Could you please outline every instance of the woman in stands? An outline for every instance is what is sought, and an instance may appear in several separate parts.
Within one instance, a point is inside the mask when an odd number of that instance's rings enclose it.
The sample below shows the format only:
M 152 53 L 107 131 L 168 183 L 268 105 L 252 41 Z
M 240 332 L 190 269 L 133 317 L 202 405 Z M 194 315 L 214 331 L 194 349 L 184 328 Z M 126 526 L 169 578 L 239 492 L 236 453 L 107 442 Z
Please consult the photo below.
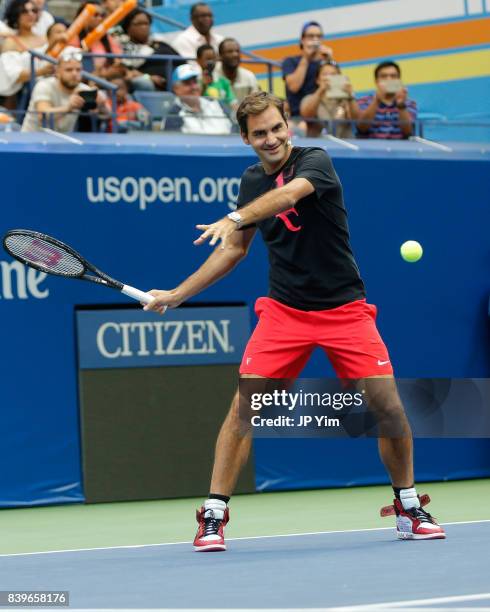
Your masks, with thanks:
M 307 120 L 307 137 L 319 137 L 325 127 L 327 132 L 331 131 L 326 122 L 333 122 L 335 126 L 335 135 L 340 138 L 353 138 L 353 132 L 351 123 L 358 115 L 359 111 L 351 83 L 346 78 L 344 84 L 339 88 L 334 86 L 332 77 L 341 76 L 341 70 L 336 62 L 330 60 L 319 62 L 316 74 L 316 82 L 317 88 L 315 92 L 304 97 L 301 102 L 300 109 L 301 116 Z M 318 118 L 323 121 L 311 121 Z
M 7 7 L 5 14 L 5 21 L 8 27 L 15 32 L 13 35 L 6 37 L 2 47 L 2 52 L 12 51 L 23 52 L 29 49 L 35 49 L 40 47 L 46 43 L 46 37 L 37 35 L 33 31 L 39 16 L 39 9 L 35 3 L 30 0 L 13 0 Z
M 183 59 L 173 62 L 169 60 L 152 60 L 151 55 L 173 55 L 180 57 L 176 51 L 168 44 L 151 38 L 151 31 L 152 18 L 143 10 L 138 8 L 129 13 L 121 24 L 125 34 L 123 42 L 124 54 L 148 56 L 148 59 L 124 59 L 123 63 L 129 69 L 126 77 L 130 83 L 132 90 L 157 90 L 161 91 L 170 90 L 170 85 L 167 81 L 168 76 L 176 66 L 185 63 Z
M 120 59 L 108 58 L 93 58 L 88 62 L 84 60 L 84 67 L 88 72 L 92 72 L 105 79 L 109 79 L 120 76 L 124 76 L 126 71 Z M 75 46 L 81 46 L 81 43 L 87 34 L 97 27 L 104 19 L 105 13 L 100 0 L 89 0 L 81 3 L 77 11 L 76 16 L 80 14 L 87 4 L 94 4 L 98 6 L 98 10 L 91 18 L 88 22 L 86 29 L 82 30 L 78 40 L 69 42 Z M 122 54 L 122 48 L 112 35 L 106 34 L 89 48 L 90 53 L 97 54 Z
M 27 108 L 28 98 L 28 90 L 23 86 L 31 80 L 31 57 L 28 50 L 34 50 L 45 53 L 49 45 L 45 37 L 35 34 L 32 29 L 37 24 L 38 6 L 29 0 L 13 0 L 8 7 L 5 16 L 8 25 L 14 33 L 6 37 L 0 57 L 0 104 L 11 110 Z M 54 72 L 54 67 L 49 63 L 36 60 L 35 65 L 36 77 L 51 76 Z

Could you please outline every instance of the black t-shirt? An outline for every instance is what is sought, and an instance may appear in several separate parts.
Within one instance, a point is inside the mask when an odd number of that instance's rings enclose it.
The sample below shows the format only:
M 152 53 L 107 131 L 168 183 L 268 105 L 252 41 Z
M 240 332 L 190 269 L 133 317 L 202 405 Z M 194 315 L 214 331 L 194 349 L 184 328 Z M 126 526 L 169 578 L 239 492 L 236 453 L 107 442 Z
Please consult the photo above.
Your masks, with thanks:
M 346 209 L 343 202 L 342 188 L 329 156 L 323 149 L 294 147 L 288 160 L 281 170 L 271 175 L 266 174 L 261 163 L 250 167 L 243 173 L 237 204 L 239 209 L 268 191 L 297 178 L 306 178 L 316 190 L 301 200 L 291 209 L 257 224 L 268 249 L 270 266 L 270 297 L 284 304 L 300 310 L 320 310 L 334 308 L 365 297 L 364 286 L 350 246 Z

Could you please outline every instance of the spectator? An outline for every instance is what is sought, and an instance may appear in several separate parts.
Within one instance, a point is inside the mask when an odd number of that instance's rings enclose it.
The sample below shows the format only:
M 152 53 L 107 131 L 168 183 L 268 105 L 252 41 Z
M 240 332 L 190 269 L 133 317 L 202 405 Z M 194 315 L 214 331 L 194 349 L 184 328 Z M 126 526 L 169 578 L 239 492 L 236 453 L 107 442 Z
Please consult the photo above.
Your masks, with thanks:
M 124 0 L 102 0 L 102 7 L 107 15 L 111 14 L 112 13 L 120 6 L 121 6 Z
M 364 138 L 391 139 L 402 139 L 410 137 L 413 132 L 414 123 L 417 117 L 416 103 L 406 97 L 408 93 L 401 81 L 401 71 L 399 65 L 392 61 L 386 61 L 377 66 L 374 73 L 376 86 L 375 94 L 363 97 L 358 100 L 360 112 L 357 127 L 359 137 Z
M 305 96 L 314 92 L 316 88 L 316 75 L 318 64 L 322 61 L 333 59 L 333 53 L 331 48 L 322 44 L 323 36 L 323 31 L 321 25 L 317 22 L 311 21 L 304 24 L 301 33 L 301 38 L 299 46 L 301 50 L 301 55 L 287 57 L 283 63 L 283 76 L 286 86 L 286 94 L 291 110 L 292 117 L 297 117 L 300 113 L 300 105 L 301 101 Z
M 200 75 L 197 69 L 188 64 L 183 64 L 175 69 L 172 76 L 173 90 L 177 97 L 175 104 L 170 108 L 164 127 L 165 131 L 179 131 L 183 133 L 202 134 L 230 134 L 232 127 L 232 123 L 224 113 L 218 101 L 200 97 L 201 89 L 198 79 Z
M 119 6 L 123 4 L 124 0 L 103 0 L 101 5 L 106 15 L 112 14 Z M 122 28 L 121 23 L 118 23 L 109 30 L 109 34 L 122 46 L 122 37 L 124 36 L 124 32 Z
M 87 57 L 84 61 L 84 67 L 88 72 L 93 72 L 98 76 L 107 79 L 117 76 L 123 76 L 126 71 L 120 59 L 99 57 L 91 59 L 87 62 Z M 77 41 L 73 41 L 80 46 L 84 38 L 102 22 L 105 17 L 105 13 L 100 0 L 88 0 L 81 3 L 77 11 L 76 16 L 80 14 L 87 4 L 94 4 L 99 8 L 94 15 L 88 20 L 86 28 L 81 31 Z M 122 49 L 118 42 L 109 34 L 107 34 L 90 46 L 89 52 L 95 54 L 122 54 Z
M 212 10 L 206 3 L 199 2 L 192 5 L 190 11 L 191 26 L 176 36 L 172 43 L 174 47 L 181 56 L 187 58 L 195 58 L 197 55 L 197 49 L 204 44 L 211 44 L 217 53 L 219 45 L 223 39 L 221 35 L 211 30 L 214 22 Z M 194 66 L 194 61 L 189 63 Z
M 118 124 L 122 131 L 126 131 L 131 128 L 141 129 L 149 122 L 149 114 L 142 104 L 130 98 L 126 80 L 120 77 L 110 79 L 112 83 L 117 86 L 116 97 L 116 115 Z M 112 99 L 108 101 L 108 107 L 113 113 Z
M 15 96 L 31 78 L 31 57 L 29 52 L 8 51 L 0 54 L 0 96 Z M 48 42 L 35 50 L 45 54 L 56 42 L 63 39 L 67 28 L 63 23 L 53 23 L 48 29 L 47 34 L 48 38 Z M 35 63 L 36 77 L 50 76 L 54 74 L 55 66 L 49 62 L 41 61 L 36 59 Z M 6 103 L 12 107 L 17 103 L 12 100 Z
M 232 89 L 230 82 L 226 77 L 222 76 L 217 77 L 213 76 L 216 65 L 217 56 L 215 50 L 211 45 L 206 44 L 199 47 L 197 51 L 197 62 L 201 69 L 201 94 L 206 97 L 217 99 L 236 109 L 238 105 L 237 100 Z
M 335 126 L 334 135 L 343 138 L 353 138 L 352 124 L 346 122 L 358 118 L 359 109 L 353 93 L 352 85 L 346 77 L 346 82 L 338 90 L 332 86 L 332 78 L 341 74 L 340 68 L 336 62 L 330 61 L 325 61 L 318 64 L 316 79 L 317 88 L 315 92 L 304 97 L 301 102 L 300 109 L 301 116 L 310 120 L 307 124 L 307 137 L 319 137 L 326 126 L 322 123 L 310 119 L 320 119 L 324 121 L 339 121 Z
M 15 51 L 20 52 L 41 47 L 46 41 L 46 37 L 36 34 L 33 30 L 37 22 L 39 11 L 38 7 L 33 0 L 13 0 L 8 6 L 5 13 L 5 20 L 8 27 L 16 33 L 6 39 L 1 51 Z
M 215 68 L 215 78 L 226 77 L 230 82 L 236 98 L 240 102 L 249 94 L 260 89 L 256 78 L 253 72 L 240 66 L 241 58 L 241 51 L 240 44 L 234 38 L 226 38 L 219 44 L 219 54 L 221 61 Z
M 33 28 L 34 33 L 40 36 L 47 36 L 47 32 L 49 27 L 54 24 L 55 20 L 52 14 L 45 9 L 45 0 L 32 0 L 39 10 L 37 22 Z
M 164 42 L 151 39 L 150 31 L 152 20 L 151 16 L 142 9 L 138 8 L 127 15 L 121 24 L 125 35 L 123 42 L 123 50 L 125 54 L 147 56 L 149 59 L 124 59 L 123 62 L 127 69 L 126 79 L 130 80 L 132 89 L 141 90 L 168 90 L 167 76 L 172 73 L 172 66 L 170 60 L 152 60 L 151 56 L 156 54 L 161 55 L 172 55 L 178 57 L 177 51 Z M 173 65 L 181 65 L 185 61 L 179 60 Z
M 95 89 L 81 82 L 82 78 L 82 54 L 79 49 L 67 47 L 60 56 L 55 76 L 44 79 L 38 82 L 34 88 L 32 93 L 28 111 L 23 122 L 22 131 L 39 131 L 43 124 L 43 116 L 45 117 L 47 127 L 52 127 L 61 132 L 69 132 L 74 130 L 81 110 L 88 105 L 80 93 Z M 101 92 L 97 92 L 96 101 L 96 108 L 90 112 L 107 116 L 106 98 Z

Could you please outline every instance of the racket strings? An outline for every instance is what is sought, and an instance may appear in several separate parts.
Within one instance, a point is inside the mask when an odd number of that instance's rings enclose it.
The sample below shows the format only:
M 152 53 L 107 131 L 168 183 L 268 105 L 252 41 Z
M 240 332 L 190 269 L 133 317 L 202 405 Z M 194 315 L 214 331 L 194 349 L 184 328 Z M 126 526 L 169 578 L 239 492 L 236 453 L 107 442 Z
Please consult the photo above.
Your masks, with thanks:
M 32 264 L 38 268 L 43 268 L 48 272 L 68 276 L 76 277 L 80 276 L 84 273 L 85 269 L 84 265 L 77 258 L 67 251 L 60 247 L 37 237 L 19 234 L 7 236 L 5 241 L 5 245 L 13 256 Z

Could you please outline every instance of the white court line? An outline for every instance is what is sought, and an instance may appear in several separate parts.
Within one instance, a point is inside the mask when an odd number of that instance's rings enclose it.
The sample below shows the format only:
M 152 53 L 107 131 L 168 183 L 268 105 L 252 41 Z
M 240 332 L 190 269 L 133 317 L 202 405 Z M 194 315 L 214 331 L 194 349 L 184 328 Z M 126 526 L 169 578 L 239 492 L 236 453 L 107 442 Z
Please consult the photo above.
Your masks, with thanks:
M 58 132 L 49 128 L 41 128 L 44 132 L 69 142 L 73 144 L 82 145 L 84 144 L 83 141 L 67 135 L 63 133 Z
M 350 149 L 352 150 L 359 151 L 360 147 L 351 143 L 347 142 L 344 140 L 339 138 L 332 135 L 327 135 L 325 138 L 333 142 Z
M 433 141 L 417 136 L 411 136 L 410 140 L 418 143 L 428 145 L 426 146 L 432 147 L 445 152 L 453 152 L 453 149 L 447 146 L 437 142 Z
M 49 554 L 81 552 L 105 550 L 134 549 L 138 548 L 157 547 L 181 545 L 188 545 L 194 543 L 191 541 L 181 541 L 179 542 L 172 542 L 145 544 L 112 546 L 87 548 L 69 549 L 42 551 L 18 553 L 4 553 L 0 554 L 0 558 L 4 557 L 27 556 Z M 394 530 L 393 526 L 389 527 L 367 528 L 358 529 L 309 532 L 284 534 L 238 537 L 225 539 L 228 542 L 233 541 L 263 539 L 310 536 L 313 535 L 324 535 L 344 533 L 357 533 L 375 531 Z M 480 519 L 482 520 L 461 521 L 442 523 L 443 526 L 452 525 L 464 525 L 485 523 L 489 523 L 490 519 Z
M 420 605 L 433 605 L 449 603 L 466 602 L 490 599 L 490 593 L 481 593 L 477 594 L 450 596 L 411 600 L 405 600 L 372 604 L 368 604 L 349 606 L 345 606 L 329 608 L 329 612 L 368 612 L 374 610 L 393 609 L 407 611 L 407 607 L 416 607 Z M 472 609 L 477 611 L 482 609 L 476 607 Z M 434 612 L 442 608 L 433 608 Z

